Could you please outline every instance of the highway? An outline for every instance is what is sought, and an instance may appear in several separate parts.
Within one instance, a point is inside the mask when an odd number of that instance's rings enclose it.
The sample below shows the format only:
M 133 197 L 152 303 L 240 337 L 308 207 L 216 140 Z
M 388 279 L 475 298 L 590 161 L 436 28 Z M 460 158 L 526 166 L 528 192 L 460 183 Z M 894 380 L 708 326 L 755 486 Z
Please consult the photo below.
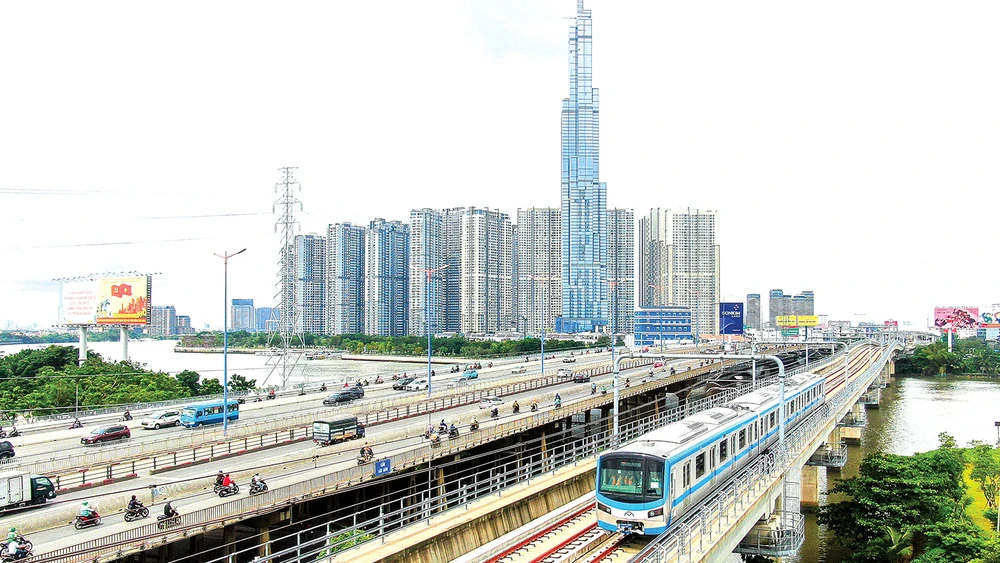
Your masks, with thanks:
M 309 442 L 300 442 L 262 451 L 248 453 L 210 466 L 190 466 L 154 476 L 141 476 L 134 480 L 109 484 L 98 489 L 64 494 L 45 507 L 32 509 L 0 519 L 3 525 L 15 524 L 29 534 L 36 545 L 36 554 L 52 549 L 46 545 L 67 538 L 67 530 L 83 499 L 93 500 L 106 516 L 101 526 L 73 532 L 71 542 L 77 542 L 150 523 L 164 500 L 171 500 L 181 513 L 226 502 L 216 497 L 211 490 L 214 474 L 219 468 L 231 473 L 241 485 L 240 497 L 247 494 L 249 477 L 258 470 L 272 488 L 305 479 L 309 471 L 330 472 L 356 464 L 355 458 L 361 443 L 353 442 L 321 448 Z M 367 437 L 378 457 L 426 444 L 420 436 L 430 417 L 421 416 L 369 427 Z M 540 395 L 535 391 L 508 396 L 501 410 L 501 421 L 512 418 L 510 404 L 515 398 L 523 405 L 519 416 L 532 416 L 527 407 L 532 397 L 539 397 L 542 410 L 552 408 L 552 398 L 556 392 L 562 393 L 564 403 L 590 396 L 590 384 L 568 382 L 551 387 Z M 128 524 L 122 520 L 121 511 L 131 494 L 136 494 L 149 506 L 152 486 L 166 486 L 167 495 L 151 507 L 152 517 Z M 491 424 L 487 412 L 476 405 L 468 405 L 433 414 L 434 423 L 442 418 L 459 423 L 462 431 L 468 432 L 468 419 L 476 415 L 484 427 Z M 504 369 L 486 370 L 480 377 L 499 377 L 509 375 L 510 365 Z M 598 385 L 611 383 L 609 375 L 594 379 Z M 585 368 L 591 360 L 571 364 L 576 369 Z M 643 368 L 626 375 L 642 378 Z M 676 362 L 683 369 L 684 365 L 697 362 Z M 595 355 L 592 360 L 601 360 L 603 355 Z M 387 393 L 403 393 L 389 389 Z

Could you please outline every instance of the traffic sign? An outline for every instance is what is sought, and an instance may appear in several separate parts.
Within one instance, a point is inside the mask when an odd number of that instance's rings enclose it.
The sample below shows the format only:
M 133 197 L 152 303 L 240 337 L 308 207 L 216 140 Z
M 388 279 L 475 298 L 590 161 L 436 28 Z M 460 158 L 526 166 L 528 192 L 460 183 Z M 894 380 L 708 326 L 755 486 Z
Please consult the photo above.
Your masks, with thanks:
M 391 472 L 391 460 L 388 458 L 384 459 L 378 460 L 375 463 L 375 475 L 376 477 L 388 474 Z
M 799 334 L 799 329 L 797 328 L 791 328 L 789 329 L 782 329 L 781 331 L 781 335 L 784 336 L 798 336 Z

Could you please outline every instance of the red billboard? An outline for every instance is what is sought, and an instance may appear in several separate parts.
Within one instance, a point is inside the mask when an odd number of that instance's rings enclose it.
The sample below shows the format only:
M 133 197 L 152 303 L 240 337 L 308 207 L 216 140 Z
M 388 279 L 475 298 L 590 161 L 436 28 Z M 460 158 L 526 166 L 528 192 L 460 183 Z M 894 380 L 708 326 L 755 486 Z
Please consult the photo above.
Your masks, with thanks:
M 899 325 L 898 321 L 892 320 L 887 320 L 885 321 L 884 322 L 884 327 L 887 328 L 894 327 L 898 327 Z
M 978 327 L 979 312 L 978 307 L 935 307 L 934 326 L 940 329 L 966 329 Z

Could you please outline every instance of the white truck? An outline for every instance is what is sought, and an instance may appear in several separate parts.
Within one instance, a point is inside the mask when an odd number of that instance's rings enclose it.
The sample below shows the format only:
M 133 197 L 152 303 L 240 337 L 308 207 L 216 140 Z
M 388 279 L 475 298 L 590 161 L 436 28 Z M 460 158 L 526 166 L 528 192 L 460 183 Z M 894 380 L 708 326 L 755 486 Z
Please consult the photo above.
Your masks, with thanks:
M 42 504 L 48 500 L 56 497 L 55 488 L 51 480 L 44 476 L 15 471 L 0 472 L 0 510 L 33 504 Z

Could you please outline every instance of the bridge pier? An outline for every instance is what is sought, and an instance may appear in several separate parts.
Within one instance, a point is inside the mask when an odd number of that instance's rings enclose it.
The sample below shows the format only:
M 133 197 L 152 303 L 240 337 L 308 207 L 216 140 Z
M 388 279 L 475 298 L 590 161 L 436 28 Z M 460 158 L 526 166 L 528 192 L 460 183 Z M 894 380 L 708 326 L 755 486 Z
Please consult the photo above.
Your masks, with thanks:
M 800 508 L 801 512 L 814 512 L 818 510 L 821 491 L 819 478 L 822 467 L 814 465 L 806 465 L 801 470 L 801 485 Z

